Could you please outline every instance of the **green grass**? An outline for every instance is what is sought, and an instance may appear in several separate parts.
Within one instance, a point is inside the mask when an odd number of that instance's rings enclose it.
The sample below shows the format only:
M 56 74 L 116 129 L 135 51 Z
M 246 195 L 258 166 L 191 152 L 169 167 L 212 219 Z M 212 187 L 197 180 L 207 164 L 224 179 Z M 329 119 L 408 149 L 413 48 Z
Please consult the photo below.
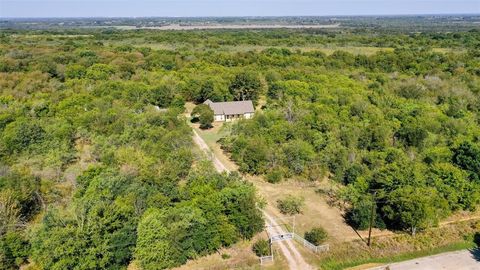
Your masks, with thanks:
M 205 130 L 197 129 L 197 130 L 199 134 L 205 141 L 205 142 L 211 146 L 217 143 L 218 140 L 228 135 L 229 131 L 227 125 L 230 125 L 230 123 L 224 123 L 222 127 L 217 127 L 212 130 Z
M 442 253 L 475 248 L 476 245 L 470 241 L 465 241 L 461 242 L 455 243 L 440 247 L 435 248 L 428 250 L 422 250 L 413 252 L 409 252 L 389 257 L 381 258 L 367 258 L 345 262 L 345 258 L 332 259 L 326 260 L 320 263 L 321 268 L 327 270 L 339 270 L 360 265 L 364 264 L 373 263 L 383 263 L 383 264 L 399 262 L 413 259 L 421 257 L 429 256 Z

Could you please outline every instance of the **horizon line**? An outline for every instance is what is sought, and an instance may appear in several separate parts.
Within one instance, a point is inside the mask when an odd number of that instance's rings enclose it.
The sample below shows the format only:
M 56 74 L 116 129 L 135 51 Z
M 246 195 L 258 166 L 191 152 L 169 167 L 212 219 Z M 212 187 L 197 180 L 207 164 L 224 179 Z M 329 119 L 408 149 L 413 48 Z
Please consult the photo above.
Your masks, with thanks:
M 292 18 L 301 17 L 376 17 L 396 17 L 403 16 L 401 17 L 430 16 L 480 16 L 480 13 L 411 13 L 405 13 L 395 14 L 345 14 L 323 15 L 236 15 L 214 16 L 205 15 L 193 16 L 61 16 L 39 17 L 8 17 L 0 16 L 0 19 L 69 19 L 121 19 L 123 18 L 127 19 L 154 18 L 163 18 L 167 19 L 190 18 L 284 18 L 288 17 Z

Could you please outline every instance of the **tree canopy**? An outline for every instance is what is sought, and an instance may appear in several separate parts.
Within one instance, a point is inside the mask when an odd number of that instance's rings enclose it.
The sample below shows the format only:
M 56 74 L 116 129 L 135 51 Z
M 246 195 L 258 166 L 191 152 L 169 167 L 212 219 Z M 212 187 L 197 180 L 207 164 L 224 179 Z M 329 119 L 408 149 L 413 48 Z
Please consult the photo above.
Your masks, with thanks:
M 29 261 L 41 269 L 125 269 L 133 259 L 146 269 L 162 269 L 180 265 L 187 260 L 212 253 L 241 239 L 250 239 L 263 229 L 261 214 L 255 206 L 257 201 L 254 187 L 235 175 L 220 175 L 193 150 L 192 133 L 183 114 L 185 102 L 252 100 L 263 109 L 251 119 L 238 121 L 231 126 L 231 133 L 220 141 L 242 172 L 266 177 L 267 181 L 275 183 L 291 178 L 301 181 L 317 181 L 327 178 L 340 186 L 337 196 L 348 206 L 346 215 L 354 226 L 365 228 L 372 205 L 375 212 L 375 226 L 414 232 L 435 225 L 443 218 L 459 210 L 475 210 L 480 200 L 480 55 L 478 51 L 480 32 L 456 25 L 419 32 L 401 24 L 397 27 L 317 29 L 167 31 L 63 28 L 56 26 L 47 30 L 7 29 L 0 34 L 0 264 L 3 269 L 16 269 Z M 205 126 L 212 122 L 212 112 L 199 105 L 199 119 Z M 301 204 L 293 203 L 293 212 L 301 211 Z

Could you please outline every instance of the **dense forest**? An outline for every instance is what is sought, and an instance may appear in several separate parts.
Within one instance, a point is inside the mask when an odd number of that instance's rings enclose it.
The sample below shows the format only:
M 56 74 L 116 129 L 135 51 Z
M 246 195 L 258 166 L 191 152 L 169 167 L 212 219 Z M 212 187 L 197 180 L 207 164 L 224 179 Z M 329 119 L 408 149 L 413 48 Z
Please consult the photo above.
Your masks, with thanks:
M 263 219 L 255 206 L 256 198 L 254 187 L 235 175 L 219 175 L 192 150 L 191 130 L 182 114 L 187 85 L 174 74 L 176 54 L 172 52 L 156 52 L 148 50 L 118 47 L 106 47 L 88 42 L 66 40 L 55 46 L 43 46 L 26 38 L 21 45 L 7 37 L 2 39 L 0 85 L 1 92 L 0 151 L 1 165 L 0 190 L 0 269 L 14 269 L 29 260 L 41 269 L 123 269 L 135 258 L 144 269 L 161 269 L 183 264 L 189 259 L 214 252 L 220 248 L 251 237 L 263 229 Z
M 480 32 L 476 29 L 468 31 L 417 33 L 406 31 L 400 33 L 348 30 L 148 31 L 120 31 L 112 29 L 83 29 L 79 30 L 6 30 L 0 37 L 0 269 L 14 269 L 29 262 L 37 269 L 124 269 L 135 259 L 143 269 L 161 269 L 176 266 L 253 236 L 263 229 L 262 215 L 255 207 L 257 200 L 254 187 L 237 175 L 219 175 L 193 147 L 190 128 L 183 114 L 185 102 L 223 101 L 247 98 L 262 107 L 253 120 L 236 122 L 231 128 L 231 134 L 220 141 L 244 174 L 265 175 L 266 181 L 278 182 L 291 177 L 301 181 L 319 181 L 326 177 L 340 185 L 337 196 L 349 204 L 349 220 L 355 227 L 366 228 L 371 204 L 376 204 L 376 226 L 412 231 L 435 225 L 438 220 L 458 210 L 474 210 L 480 199 Z M 327 45 L 331 48 L 346 48 L 328 52 L 320 48 Z M 353 54 L 348 48 L 361 48 Z
M 232 126 L 232 135 L 222 140 L 223 146 L 240 166 L 241 171 L 253 174 L 264 174 L 270 183 L 293 177 L 315 181 L 327 177 L 343 185 L 337 196 L 351 205 L 347 217 L 351 224 L 360 229 L 368 228 L 371 204 L 375 204 L 377 227 L 412 231 L 435 225 L 439 220 L 458 210 L 474 210 L 480 201 L 480 58 L 477 32 L 471 32 L 469 38 L 477 40 L 462 53 L 446 54 L 412 46 L 399 47 L 390 52 L 380 52 L 369 56 L 337 51 L 328 56 L 318 52 L 296 53 L 283 49 L 269 49 L 263 52 L 260 66 L 265 67 L 265 80 L 268 86 L 266 106 L 252 121 L 242 121 Z M 275 65 L 282 65 L 280 69 L 270 68 Z

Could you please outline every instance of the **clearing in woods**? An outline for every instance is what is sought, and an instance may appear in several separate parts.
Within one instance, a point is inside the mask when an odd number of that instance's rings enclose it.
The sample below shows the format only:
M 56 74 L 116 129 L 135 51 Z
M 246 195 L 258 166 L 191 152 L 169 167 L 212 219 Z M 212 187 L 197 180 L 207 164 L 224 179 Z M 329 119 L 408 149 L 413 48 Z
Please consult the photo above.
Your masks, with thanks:
M 296 270 L 305 270 L 314 269 L 314 267 L 308 264 L 304 259 L 295 244 L 293 239 L 274 243 L 280 250 L 287 262 L 289 269 Z M 221 156 L 224 153 L 219 153 L 218 149 L 213 152 L 205 140 L 197 133 L 202 132 L 195 124 L 193 130 L 193 139 L 195 143 L 211 160 L 215 168 L 219 172 L 230 172 L 231 170 L 221 162 L 217 155 Z M 286 232 L 282 225 L 278 223 L 267 211 L 263 211 L 265 218 L 267 229 L 270 236 L 285 234 Z M 221 159 L 228 160 L 224 155 Z M 188 120 L 190 115 L 187 114 Z
M 326 198 L 317 193 L 319 189 L 326 190 L 331 188 L 329 181 L 325 179 L 319 183 L 308 183 L 290 180 L 275 184 L 271 184 L 256 175 L 244 177 L 255 185 L 260 195 L 268 203 L 265 209 L 267 213 L 266 218 L 267 223 L 276 223 L 274 219 L 270 219 L 269 216 L 281 218 L 286 216 L 281 214 L 276 207 L 277 200 L 288 195 L 302 196 L 305 200 L 305 205 L 302 214 L 296 215 L 295 232 L 300 235 L 317 226 L 323 227 L 329 234 L 327 243 L 331 244 L 367 238 L 368 231 L 356 231 L 345 223 L 342 211 L 337 207 L 329 205 Z M 201 130 L 198 124 L 191 124 L 194 132 L 194 141 L 212 160 L 215 167 L 218 171 L 234 171 L 238 169 L 236 165 L 221 148 L 217 141 L 230 132 L 231 123 L 215 122 L 210 130 Z M 268 266 L 274 269 L 316 269 L 312 266 L 315 261 L 314 255 L 306 252 L 293 241 L 287 241 L 274 244 L 273 248 L 282 253 L 284 257 L 276 256 L 275 264 Z M 207 258 L 189 262 L 183 269 L 197 269 L 201 265 L 222 265 L 218 253 Z M 253 253 L 249 250 L 249 246 L 245 244 L 243 252 L 237 245 L 236 252 L 231 252 L 233 257 L 235 253 L 251 261 L 247 262 L 251 267 Z M 372 236 L 379 236 L 393 234 L 388 231 L 382 231 L 373 229 Z M 285 225 L 291 225 L 291 221 L 283 223 L 279 221 L 274 228 L 284 231 Z M 187 104 L 187 120 L 190 116 L 189 113 L 194 106 L 193 104 Z
M 268 183 L 262 177 L 254 176 L 245 176 L 246 179 L 255 184 L 259 193 L 267 202 L 267 211 L 278 217 L 286 217 L 277 210 L 277 200 L 283 198 L 288 195 L 302 196 L 305 200 L 305 204 L 303 214 L 296 215 L 296 232 L 300 235 L 316 226 L 321 226 L 328 232 L 329 236 L 327 243 L 332 243 L 356 240 L 361 238 L 366 239 L 368 236 L 368 231 L 355 231 L 352 227 L 345 223 L 343 216 L 344 213 L 337 207 L 328 204 L 326 198 L 322 196 L 317 192 L 319 189 L 326 190 L 330 189 L 331 185 L 327 179 L 325 179 L 319 183 L 309 183 L 290 180 L 275 184 Z M 221 148 L 217 141 L 230 132 L 231 123 L 213 122 L 213 128 L 206 130 L 199 129 L 197 124 L 192 125 L 197 134 L 201 137 L 211 150 L 216 160 L 220 161 L 229 171 L 236 171 L 238 167 Z M 374 229 L 371 236 L 379 236 L 392 234 L 391 231 Z M 193 109 L 194 104 L 187 104 L 187 112 Z
M 295 245 L 293 240 L 285 240 L 287 241 L 282 241 L 275 244 L 279 247 L 288 264 L 288 268 L 294 270 L 304 270 L 315 269 L 305 261 Z M 211 151 L 206 143 L 198 134 L 196 128 L 194 128 L 193 133 L 194 141 L 201 150 L 204 151 L 207 156 L 209 156 L 212 161 L 215 168 L 218 172 L 230 172 L 215 155 Z M 286 232 L 281 225 L 276 222 L 274 218 L 265 212 L 264 211 L 264 215 L 266 219 L 266 224 L 268 229 L 269 235 L 278 235 L 285 234 Z

